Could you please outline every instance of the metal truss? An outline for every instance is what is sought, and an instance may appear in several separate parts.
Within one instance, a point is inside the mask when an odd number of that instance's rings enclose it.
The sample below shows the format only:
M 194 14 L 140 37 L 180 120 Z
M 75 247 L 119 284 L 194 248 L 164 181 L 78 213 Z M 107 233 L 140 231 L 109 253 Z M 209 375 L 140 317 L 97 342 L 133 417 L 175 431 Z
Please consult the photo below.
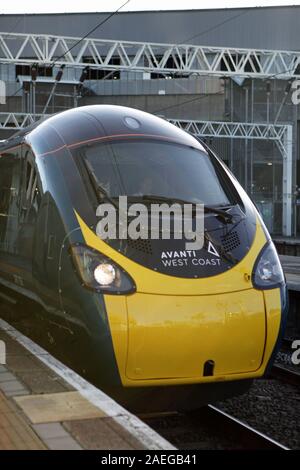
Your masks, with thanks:
M 81 41 L 81 38 L 46 35 L 10 33 L 1 32 L 0 37 L 0 63 L 23 64 L 37 63 L 41 65 L 62 64 L 71 67 L 86 67 L 88 62 L 92 68 L 111 70 L 131 70 L 166 74 L 189 75 L 194 74 L 216 76 L 231 76 L 259 78 L 274 77 L 282 79 L 300 78 L 300 51 L 288 51 L 223 47 L 214 47 L 190 45 L 120 41 L 87 38 Z
M 6 113 L 8 112 L 0 113 L 0 130 L 8 130 L 17 131 L 27 127 L 34 123 L 36 121 L 42 118 L 44 116 L 41 114 L 17 113 Z
M 174 124 L 181 129 L 201 137 L 227 138 L 236 139 L 262 140 L 275 142 L 280 152 L 283 159 L 283 234 L 287 236 L 292 236 L 292 158 L 293 148 L 292 144 L 293 130 L 292 125 L 278 125 L 255 123 L 225 122 L 209 121 L 196 121 L 186 120 L 168 119 L 168 121 Z M 0 130 L 19 130 L 24 128 L 41 118 L 46 116 L 41 114 L 11 113 L 0 113 Z
M 234 139 L 265 140 L 275 142 L 283 159 L 283 234 L 287 236 L 292 236 L 292 185 L 293 167 L 292 163 L 293 147 L 292 143 L 293 135 L 293 125 L 279 125 L 255 123 L 227 122 L 199 121 L 169 119 L 169 122 L 186 131 L 201 137 L 229 138 Z
M 214 137 L 239 139 L 262 140 L 270 140 L 276 143 L 282 155 L 286 155 L 287 151 L 285 143 L 285 138 L 289 125 L 277 125 L 262 123 L 229 122 L 211 121 L 179 120 L 175 119 L 169 119 L 167 120 L 183 130 L 202 137 Z

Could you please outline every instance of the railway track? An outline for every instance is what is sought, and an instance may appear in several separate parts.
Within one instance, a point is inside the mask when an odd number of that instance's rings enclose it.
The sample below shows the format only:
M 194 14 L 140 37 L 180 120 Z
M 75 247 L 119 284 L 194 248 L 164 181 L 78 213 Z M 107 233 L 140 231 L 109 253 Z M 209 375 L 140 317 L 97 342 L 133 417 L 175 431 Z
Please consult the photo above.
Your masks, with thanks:
M 285 382 L 299 387 L 300 385 L 300 373 L 295 370 L 290 369 L 279 364 L 275 364 L 272 369 L 271 374 L 272 377 Z
M 263 449 L 274 450 L 288 450 L 288 448 L 272 439 L 218 408 L 212 405 L 188 413 L 157 414 L 140 416 L 143 420 L 175 446 L 179 449 L 216 450 L 222 449 L 234 450 L 232 449 L 245 450 Z

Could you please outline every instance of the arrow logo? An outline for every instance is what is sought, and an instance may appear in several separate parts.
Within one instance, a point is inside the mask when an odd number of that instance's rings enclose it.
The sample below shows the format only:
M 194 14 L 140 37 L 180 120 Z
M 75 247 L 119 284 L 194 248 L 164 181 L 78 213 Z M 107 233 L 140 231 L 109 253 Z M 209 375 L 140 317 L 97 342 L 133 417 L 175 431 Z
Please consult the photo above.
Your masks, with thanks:
M 220 257 L 220 256 L 217 251 L 216 249 L 210 241 L 209 240 L 208 247 L 208 251 L 209 253 L 214 255 L 215 256 Z

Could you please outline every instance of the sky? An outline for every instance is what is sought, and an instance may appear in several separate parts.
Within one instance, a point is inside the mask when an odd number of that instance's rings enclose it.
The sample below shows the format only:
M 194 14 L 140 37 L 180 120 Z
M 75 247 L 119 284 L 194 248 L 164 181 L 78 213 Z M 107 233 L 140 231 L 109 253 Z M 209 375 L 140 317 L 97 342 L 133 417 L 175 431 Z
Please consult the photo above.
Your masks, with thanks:
M 103 12 L 114 11 L 127 1 L 125 0 L 84 0 L 84 2 L 77 2 L 73 0 L 53 0 L 49 1 L 35 0 L 27 0 L 24 2 L 7 2 L 1 1 L 0 9 L 0 13 L 43 13 L 76 12 Z M 177 0 L 131 0 L 119 11 L 159 10 L 201 9 L 222 8 L 247 7 L 264 6 L 293 5 L 300 5 L 300 0 L 211 0 L 207 1 L 201 0 L 185 0 L 184 2 Z

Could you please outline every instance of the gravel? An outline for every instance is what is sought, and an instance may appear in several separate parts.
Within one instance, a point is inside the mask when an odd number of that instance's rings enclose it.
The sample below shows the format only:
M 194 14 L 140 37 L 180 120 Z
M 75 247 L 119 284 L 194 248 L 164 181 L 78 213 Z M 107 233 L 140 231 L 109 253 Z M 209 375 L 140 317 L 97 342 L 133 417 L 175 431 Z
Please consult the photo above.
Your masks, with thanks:
M 225 411 L 275 440 L 291 449 L 300 449 L 300 389 L 292 385 L 286 384 L 275 379 L 263 379 L 255 381 L 249 392 L 239 397 L 236 397 L 216 404 L 219 408 Z
M 209 422 L 205 417 L 201 419 L 202 410 L 197 410 L 192 419 L 190 414 L 177 414 L 163 417 L 142 419 L 177 448 L 187 450 L 191 449 L 204 450 L 243 450 L 243 445 L 239 443 L 237 436 L 231 436 L 222 429 L 216 428 L 214 424 Z

